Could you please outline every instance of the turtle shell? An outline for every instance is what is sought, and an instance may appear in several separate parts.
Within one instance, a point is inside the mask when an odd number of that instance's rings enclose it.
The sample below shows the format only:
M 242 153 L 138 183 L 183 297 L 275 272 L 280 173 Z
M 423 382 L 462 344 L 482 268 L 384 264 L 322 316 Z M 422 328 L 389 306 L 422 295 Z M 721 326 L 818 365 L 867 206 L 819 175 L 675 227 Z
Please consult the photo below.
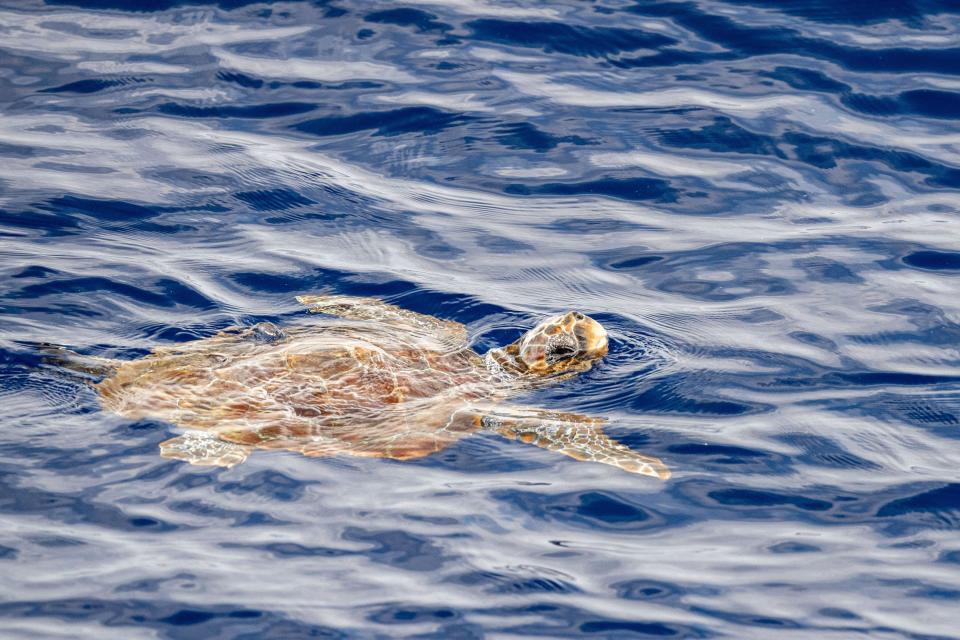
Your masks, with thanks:
M 289 449 L 316 456 L 341 453 L 402 459 L 430 455 L 477 427 L 470 419 L 456 420 L 457 409 L 494 393 L 497 384 L 476 354 L 467 348 L 454 349 L 437 337 L 384 324 L 328 321 L 289 330 L 278 339 L 258 340 L 252 330 L 225 331 L 213 337 L 159 350 L 142 359 L 122 363 L 114 374 L 97 385 L 104 407 L 130 419 L 157 418 L 187 429 L 207 431 L 223 441 L 263 448 Z

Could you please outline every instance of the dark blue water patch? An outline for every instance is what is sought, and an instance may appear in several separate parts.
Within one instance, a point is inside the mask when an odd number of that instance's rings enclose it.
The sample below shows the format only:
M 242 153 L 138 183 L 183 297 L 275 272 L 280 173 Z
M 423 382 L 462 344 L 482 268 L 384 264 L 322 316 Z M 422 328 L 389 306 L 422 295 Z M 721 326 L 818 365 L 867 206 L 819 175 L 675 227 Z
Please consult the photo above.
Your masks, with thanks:
M 237 640 L 254 640 L 258 638 L 327 638 L 344 639 L 349 636 L 338 630 L 293 620 L 282 614 L 226 604 L 217 604 L 189 607 L 181 603 L 154 598 L 149 600 L 127 599 L 72 598 L 66 599 L 8 601 L 0 604 L 0 618 L 25 619 L 37 618 L 54 620 L 64 624 L 75 622 L 96 622 L 104 626 L 137 629 L 149 629 L 163 638 L 171 639 L 228 637 Z
M 133 222 L 151 219 L 160 215 L 169 209 L 149 207 L 118 199 L 96 199 L 67 195 L 54 198 L 35 206 L 39 209 L 55 213 L 63 212 L 67 215 L 78 216 L 101 222 Z
M 873 394 L 869 399 L 861 399 L 855 402 L 847 400 L 821 401 L 821 405 L 833 411 L 869 416 L 895 424 L 904 424 L 950 439 L 960 439 L 960 397 L 937 394 L 921 395 L 888 393 Z
M 527 122 L 502 124 L 495 129 L 494 138 L 505 147 L 520 150 L 532 150 L 538 153 L 544 153 L 553 149 L 562 144 L 570 144 L 579 146 L 592 144 L 590 140 L 574 135 L 558 136 L 541 130 L 531 123 Z
M 453 25 L 437 21 L 437 16 L 421 10 L 404 7 L 370 13 L 364 16 L 363 21 L 382 24 L 389 24 L 407 27 L 415 27 L 419 32 L 444 31 L 453 29 Z
M 41 169 L 47 169 L 67 173 L 101 175 L 117 173 L 117 170 L 106 167 L 84 166 L 66 163 L 46 161 L 42 161 L 34 164 L 34 168 Z
M 805 628 L 810 631 L 810 627 L 805 627 L 793 620 L 787 618 L 757 614 L 753 614 L 730 611 L 700 606 L 692 606 L 691 610 L 703 615 L 707 615 L 740 626 L 766 628 L 770 633 L 775 629 L 799 630 Z
M 28 285 L 7 294 L 8 299 L 34 300 L 43 297 L 71 294 L 83 295 L 95 292 L 102 292 L 130 299 L 143 304 L 164 308 L 172 308 L 178 306 L 187 306 L 202 310 L 208 310 L 217 307 L 213 301 L 194 288 L 178 280 L 167 278 L 156 278 L 148 280 L 139 280 L 137 284 L 128 284 L 111 278 L 99 277 L 79 277 L 77 278 L 65 278 Z
M 480 640 L 488 635 L 483 627 L 474 623 L 466 622 L 464 612 L 446 607 L 438 607 L 434 608 L 412 605 L 390 605 L 372 609 L 367 616 L 368 620 L 380 625 L 394 625 L 429 624 L 434 631 L 405 637 L 442 640 L 446 638 L 456 638 L 462 640 Z
M 849 610 L 837 607 L 826 607 L 818 610 L 817 613 L 825 617 L 846 620 L 859 620 L 860 616 L 857 615 Z
M 777 66 L 771 71 L 759 71 L 757 75 L 778 80 L 797 90 L 840 94 L 850 92 L 851 86 L 830 77 L 825 73 L 818 70 L 793 67 L 789 66 Z
M 309 120 L 293 125 L 293 129 L 315 136 L 337 136 L 369 130 L 374 130 L 373 136 L 393 136 L 416 132 L 428 135 L 435 134 L 473 119 L 473 117 L 462 114 L 444 111 L 430 107 L 405 107 L 387 111 L 365 112 L 344 116 L 331 116 Z
M 758 449 L 700 442 L 689 442 L 667 446 L 661 456 L 673 464 L 681 464 L 686 468 L 693 468 L 703 472 L 726 473 L 734 472 L 741 473 L 762 473 L 774 475 L 782 473 L 794 465 L 794 461 L 788 456 Z M 621 440 L 633 448 L 641 448 L 627 437 Z
M 533 246 L 519 239 L 496 235 L 488 233 L 479 233 L 476 239 L 477 245 L 493 253 L 508 254 L 514 254 L 518 252 L 535 250 Z
M 576 593 L 581 591 L 571 580 L 545 573 L 541 575 L 537 575 L 534 567 L 524 570 L 516 570 L 512 572 L 479 571 L 472 571 L 455 576 L 452 581 L 467 587 L 480 587 L 485 592 L 495 594 L 564 593 Z
M 739 488 L 741 489 L 726 489 L 709 492 L 708 496 L 717 503 L 722 505 L 760 508 L 767 507 L 784 507 L 800 509 L 806 511 L 826 511 L 832 508 L 833 504 L 829 501 L 776 492 Z
M 214 488 L 217 493 L 228 493 L 241 496 L 252 495 L 281 503 L 292 503 L 302 499 L 307 488 L 311 483 L 303 479 L 296 479 L 278 471 L 266 470 L 253 473 L 235 481 L 223 481 Z
M 952 550 L 950 551 L 943 551 L 937 559 L 937 562 L 951 564 L 960 564 L 960 550 Z
M 884 535 L 894 537 L 911 536 L 924 531 L 960 528 L 960 503 L 957 498 L 960 493 L 960 485 L 952 484 L 931 487 L 930 483 L 912 483 L 888 486 L 877 491 L 856 493 L 829 486 L 814 486 L 782 490 L 774 490 L 724 484 L 722 480 L 690 478 L 674 482 L 671 490 L 674 494 L 723 519 L 750 520 L 798 521 L 826 525 L 869 525 Z
M 850 144 L 834 139 L 797 132 L 788 132 L 783 135 L 783 142 L 793 145 L 796 156 L 799 160 L 816 167 L 829 169 L 835 167 L 838 159 L 862 160 L 879 162 L 901 173 L 918 172 L 928 176 L 924 183 L 931 186 L 960 189 L 960 170 L 933 162 L 913 153 L 894 150 L 888 150 L 862 145 Z
M 605 617 L 595 612 L 553 601 L 532 603 L 525 607 L 501 607 L 481 609 L 477 612 L 499 620 L 528 619 L 533 615 L 541 619 L 534 623 L 511 624 L 497 629 L 501 634 L 522 637 L 576 638 L 611 638 L 658 637 L 705 638 L 716 637 L 714 632 L 702 626 L 646 619 Z
M 298 275 L 273 274 L 250 272 L 237 272 L 231 275 L 231 280 L 251 291 L 275 294 L 287 294 L 291 296 L 302 294 L 337 294 L 363 297 L 374 296 L 410 310 L 467 324 L 496 313 L 502 313 L 504 309 L 496 305 L 480 302 L 471 296 L 450 294 L 421 288 L 411 282 L 386 275 L 366 274 L 365 279 L 361 280 L 348 273 L 331 269 L 317 269 Z M 275 322 L 279 319 L 266 318 Z
M 0 157 L 28 158 L 43 154 L 43 152 L 34 147 L 27 145 L 14 144 L 6 142 L 0 142 Z
M 359 296 L 379 294 L 380 298 L 414 290 L 416 286 L 411 282 L 395 279 L 390 276 L 384 276 L 380 281 L 369 283 L 356 281 L 349 273 L 330 269 L 316 269 L 300 274 L 284 274 L 238 271 L 230 274 L 230 280 L 252 292 L 296 295 L 309 293 L 314 294 L 325 292 Z
M 78 234 L 81 229 L 80 221 L 67 213 L 56 211 L 43 211 L 29 210 L 7 211 L 0 210 L 0 225 L 24 230 L 48 237 L 53 237 Z
M 720 282 L 693 279 L 680 273 L 675 276 L 650 278 L 650 284 L 657 290 L 686 297 L 694 300 L 713 301 L 729 301 L 754 297 L 787 296 L 796 292 L 796 287 L 793 281 L 786 278 L 758 275 L 749 276 L 742 279 Z
M 33 279 L 46 278 L 60 273 L 58 270 L 45 267 L 41 265 L 31 265 L 14 274 L 7 275 L 7 277 L 16 279 L 27 278 Z
M 676 600 L 685 595 L 686 590 L 676 583 L 667 582 L 644 579 L 631 579 L 610 585 L 616 592 L 618 598 L 641 601 L 654 600 Z M 709 587 L 699 587 L 697 591 L 710 591 Z
M 579 628 L 584 634 L 626 634 L 637 637 L 704 637 L 700 634 L 694 635 L 689 634 L 689 628 L 675 625 L 669 623 L 602 620 L 585 621 Z
M 596 195 L 631 201 L 643 201 L 676 202 L 679 192 L 666 180 L 655 178 L 619 178 L 607 177 L 599 179 L 580 182 L 558 183 L 550 183 L 531 185 L 515 183 L 505 186 L 504 192 L 513 195 Z
M 362 552 L 370 561 L 409 571 L 422 572 L 435 571 L 452 559 L 445 553 L 443 548 L 426 538 L 400 530 L 375 531 L 352 526 L 346 528 L 342 535 L 343 539 L 352 542 L 368 543 L 372 546 Z
M 955 601 L 960 598 L 960 589 L 951 588 L 938 585 L 925 583 L 921 581 L 909 581 L 904 580 L 893 582 L 893 586 L 900 588 L 908 587 L 907 596 L 920 599 L 939 599 L 949 601 Z
M 275 89 L 284 86 L 290 86 L 299 89 L 306 89 L 310 90 L 319 89 L 325 89 L 339 91 L 364 90 L 381 88 L 385 86 L 383 83 L 373 81 L 361 80 L 351 80 L 337 83 L 322 83 L 314 81 L 296 81 L 288 83 L 278 82 L 271 82 L 271 88 Z
M 924 89 L 907 91 L 892 96 L 879 96 L 856 93 L 845 95 L 842 99 L 843 104 L 854 110 L 870 115 L 879 116 L 891 116 L 904 115 L 953 120 L 960 119 L 960 93 Z
M 523 454 L 517 447 L 525 446 L 514 441 L 506 442 L 498 435 L 482 432 L 469 436 L 426 458 L 418 460 L 405 461 L 404 464 L 451 471 L 460 474 L 476 475 L 485 474 L 496 476 L 500 474 L 524 471 L 544 473 L 547 466 L 544 461 Z
M 816 545 L 793 541 L 785 541 L 770 546 L 766 548 L 770 553 L 777 554 L 804 554 L 821 552 L 822 548 Z
M 733 122 L 731 118 L 724 116 L 713 117 L 713 122 L 698 129 L 685 128 L 660 131 L 656 134 L 663 144 L 672 147 L 708 150 L 717 153 L 735 153 L 755 155 L 766 155 L 785 158 L 775 139 L 768 136 L 754 133 Z
M 165 504 L 172 512 L 188 514 L 201 517 L 210 520 L 216 519 L 229 521 L 232 526 L 241 527 L 263 525 L 274 526 L 292 523 L 274 517 L 262 511 L 246 511 L 224 508 L 203 500 L 194 499 L 171 501 Z
M 558 218 L 542 226 L 542 228 L 576 235 L 595 233 L 601 234 L 616 233 L 624 233 L 649 228 L 644 225 L 631 221 L 606 217 L 593 217 L 565 218 Z
M 247 549 L 254 550 L 260 553 L 266 553 L 277 559 L 316 558 L 314 557 L 330 558 L 360 555 L 360 552 L 323 546 L 313 546 L 290 542 L 275 542 L 262 544 L 231 542 L 221 542 L 219 547 L 229 549 Z
M 579 56 L 602 57 L 617 53 L 642 49 L 652 49 L 677 43 L 674 39 L 663 35 L 640 30 L 612 27 L 593 27 L 579 26 L 558 22 L 513 21 L 498 19 L 480 19 L 467 22 L 463 25 L 472 31 L 470 39 L 520 47 L 540 49 L 548 53 L 554 52 Z
M 701 379 L 699 383 L 685 377 L 684 381 L 670 377 L 658 380 L 650 386 L 623 399 L 623 405 L 639 413 L 658 413 L 724 416 L 736 416 L 761 413 L 774 410 L 772 406 L 711 397 L 707 396 L 700 385 L 706 382 Z M 698 389 L 695 394 L 684 389 Z
M 389 607 L 376 610 L 370 614 L 369 619 L 380 624 L 400 624 L 418 623 L 426 621 L 433 622 L 443 622 L 462 617 L 460 613 L 448 608 L 433 609 L 420 607 Z
M 960 383 L 960 376 L 928 374 L 920 374 L 900 372 L 884 372 L 867 371 L 863 372 L 832 372 L 823 376 L 822 383 L 835 388 L 842 386 L 866 387 L 875 386 L 925 386 L 941 384 Z
M 870 371 L 831 371 L 811 373 L 810 375 L 796 375 L 788 378 L 777 376 L 765 377 L 752 385 L 759 389 L 792 388 L 797 389 L 862 388 L 891 386 L 896 387 L 920 387 L 936 385 L 948 385 L 960 382 L 960 376 L 955 376 L 898 372 Z M 839 407 L 846 406 L 842 400 L 835 400 L 834 406 Z M 846 364 L 854 368 L 857 364 L 847 360 Z M 818 400 L 803 401 L 815 404 L 823 402 Z
M 915 28 L 923 28 L 924 18 L 930 16 L 960 13 L 960 5 L 954 0 L 881 0 L 873 2 L 852 2 L 838 3 L 831 0 L 722 0 L 728 4 L 756 7 L 771 10 L 817 22 L 836 24 L 867 25 L 895 19 Z
M 920 316 L 915 316 L 911 323 L 916 327 L 911 330 L 893 331 L 886 331 L 870 334 L 855 334 L 847 336 L 850 340 L 860 344 L 876 345 L 881 344 L 901 344 L 908 343 L 947 347 L 957 343 L 960 338 L 960 325 L 949 321 L 939 314 L 925 317 L 929 322 L 924 322 Z M 937 324 L 935 318 L 942 323 Z
M 216 79 L 233 83 L 246 88 L 258 89 L 262 87 L 264 83 L 261 79 L 251 77 L 247 75 L 237 72 L 219 71 Z
M 8 560 L 15 559 L 19 555 L 19 551 L 15 548 L 4 545 L 0 545 L 0 561 L 4 560 Z
M 609 263 L 609 268 L 615 270 L 633 270 L 638 269 L 646 265 L 662 260 L 664 256 L 651 255 L 632 258 L 630 258 Z
M 799 449 L 803 452 L 793 457 L 796 462 L 816 467 L 842 469 L 859 469 L 875 471 L 882 469 L 880 465 L 846 450 L 836 441 L 827 437 L 809 433 L 786 433 L 775 438 L 791 446 Z
M 510 489 L 490 492 L 492 497 L 524 512 L 531 517 L 544 522 L 557 523 L 596 530 L 621 531 L 632 531 L 636 532 L 662 528 L 683 519 L 680 515 L 668 517 L 616 493 L 601 491 L 593 491 L 553 494 L 545 494 L 529 491 Z
M 754 133 L 735 123 L 728 116 L 715 117 L 713 123 L 698 129 L 679 129 L 658 131 L 658 137 L 665 146 L 710 150 L 719 153 L 736 153 L 771 156 L 783 159 L 788 157 L 785 149 L 793 151 L 790 155 L 799 161 L 820 169 L 836 168 L 838 160 L 854 160 L 878 162 L 903 175 L 915 172 L 926 175 L 925 184 L 934 187 L 960 189 L 960 169 L 936 163 L 914 153 L 843 142 L 841 140 L 794 131 L 787 131 L 780 138 Z
M 9 473 L 0 473 L 0 512 L 12 514 L 29 514 L 42 517 L 56 523 L 90 525 L 116 531 L 136 531 L 161 534 L 185 528 L 184 526 L 157 519 L 129 514 L 117 507 L 97 501 L 93 495 L 85 495 L 81 492 L 74 493 L 54 492 L 32 487 L 24 483 L 15 481 Z
M 226 11 L 242 8 L 255 4 L 271 4 L 277 0 L 43 0 L 44 4 L 50 6 L 70 6 L 98 10 L 114 10 L 143 13 L 166 11 L 180 7 L 201 6 L 213 6 Z M 316 4 L 323 6 L 329 3 L 324 0 L 312 0 Z
M 891 501 L 882 506 L 877 512 L 877 516 L 881 518 L 896 517 L 916 513 L 926 513 L 936 515 L 948 516 L 952 522 L 954 528 L 960 528 L 960 484 L 948 484 L 943 486 Z
M 903 262 L 909 266 L 920 269 L 935 271 L 960 271 L 960 253 L 940 251 L 925 250 L 911 253 L 902 258 Z
M 288 102 L 232 106 L 200 107 L 169 102 L 154 107 L 159 112 L 166 115 L 187 118 L 238 118 L 259 119 L 280 118 L 309 112 L 318 108 L 317 104 L 297 102 Z
M 636 4 L 627 10 L 638 15 L 669 18 L 678 25 L 723 48 L 721 52 L 678 53 L 671 50 L 662 53 L 630 59 L 623 58 L 613 62 L 622 68 L 701 63 L 716 61 L 742 59 L 755 56 L 782 54 L 790 54 L 831 61 L 849 70 L 891 73 L 926 72 L 953 75 L 960 74 L 960 48 L 913 49 L 904 47 L 884 48 L 864 48 L 838 44 L 832 41 L 804 36 L 796 30 L 779 26 L 749 26 L 717 13 L 701 11 L 694 3 L 674 2 Z M 678 62 L 671 59 L 674 55 L 678 56 Z
M 95 93 L 112 87 L 123 86 L 133 83 L 143 83 L 149 81 L 144 78 L 124 78 L 122 79 L 87 79 L 76 81 L 63 85 L 39 90 L 38 93 L 67 93 L 86 94 Z
M 802 268 L 811 281 L 831 283 L 843 283 L 860 284 L 865 281 L 847 266 L 840 262 L 821 257 L 800 258 L 794 262 L 795 266 Z
M 289 188 L 276 188 L 278 189 L 238 192 L 232 195 L 257 211 L 280 211 L 298 208 L 316 204 L 316 202 Z
M 330 19 L 339 18 L 350 14 L 349 10 L 343 7 L 333 4 L 334 0 L 314 0 L 314 4 L 324 8 L 323 18 Z
M 446 241 L 440 233 L 426 228 L 411 225 L 406 227 L 394 228 L 395 236 L 407 240 L 418 255 L 436 260 L 453 260 L 462 257 L 466 252 L 457 246 Z

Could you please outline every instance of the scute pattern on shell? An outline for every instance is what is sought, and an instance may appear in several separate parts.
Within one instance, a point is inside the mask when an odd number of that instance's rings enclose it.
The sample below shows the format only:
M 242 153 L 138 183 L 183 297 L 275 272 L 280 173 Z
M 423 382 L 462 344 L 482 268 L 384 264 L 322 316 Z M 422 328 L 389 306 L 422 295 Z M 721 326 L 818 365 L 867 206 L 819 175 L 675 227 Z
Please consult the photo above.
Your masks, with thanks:
M 104 407 L 129 418 L 155 417 L 192 430 L 210 432 L 223 441 L 262 448 L 288 449 L 319 457 L 345 451 L 352 454 L 405 459 L 432 454 L 476 427 L 471 421 L 451 419 L 466 401 L 495 393 L 498 384 L 471 350 L 454 351 L 431 334 L 380 324 L 327 322 L 288 330 L 283 339 L 273 343 L 251 340 L 252 331 L 226 331 L 214 337 L 160 350 L 143 359 L 122 363 L 115 375 L 98 384 Z

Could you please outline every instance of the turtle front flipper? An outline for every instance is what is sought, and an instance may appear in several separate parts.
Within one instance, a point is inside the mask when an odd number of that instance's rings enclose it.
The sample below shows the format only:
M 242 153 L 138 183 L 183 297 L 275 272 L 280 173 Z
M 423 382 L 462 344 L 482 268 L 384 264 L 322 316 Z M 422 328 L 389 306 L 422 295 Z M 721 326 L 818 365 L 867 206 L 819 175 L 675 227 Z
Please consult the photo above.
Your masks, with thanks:
M 251 447 L 221 440 L 211 433 L 199 431 L 189 431 L 182 435 L 165 441 L 160 444 L 161 457 L 169 459 L 177 459 L 201 466 L 219 466 L 229 468 L 244 461 L 251 451 Z
M 308 307 L 311 313 L 321 313 L 349 319 L 368 320 L 405 327 L 439 337 L 451 346 L 459 349 L 467 346 L 467 328 L 463 324 L 407 310 L 387 303 L 376 298 L 339 295 L 302 295 L 296 297 L 297 301 Z
M 225 328 L 217 333 L 213 338 L 238 339 L 248 340 L 255 343 L 270 344 L 282 341 L 286 335 L 283 329 L 273 323 L 268 321 L 263 321 L 250 326 L 240 325 L 236 325 Z
M 657 458 L 640 454 L 608 437 L 602 430 L 602 420 L 577 414 L 542 411 L 530 412 L 535 415 L 517 415 L 489 414 L 482 417 L 480 421 L 482 427 L 492 430 L 507 438 L 538 446 L 583 461 L 592 461 L 610 465 L 632 473 L 650 476 L 665 480 L 671 476 L 670 470 Z

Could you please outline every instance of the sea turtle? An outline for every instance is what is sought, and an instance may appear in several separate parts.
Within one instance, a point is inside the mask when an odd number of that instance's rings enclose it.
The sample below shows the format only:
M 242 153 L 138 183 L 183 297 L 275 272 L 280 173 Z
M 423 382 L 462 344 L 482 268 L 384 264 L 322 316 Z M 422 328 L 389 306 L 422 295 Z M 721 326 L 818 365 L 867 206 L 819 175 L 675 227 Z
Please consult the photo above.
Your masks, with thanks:
M 465 325 L 409 311 L 374 298 L 304 295 L 296 298 L 312 312 L 329 316 L 309 325 L 281 328 L 269 322 L 227 329 L 211 337 L 156 349 L 144 358 L 128 361 L 100 360 L 94 364 L 105 377 L 95 385 L 104 408 L 131 419 L 152 418 L 170 422 L 189 431 L 160 444 L 161 455 L 200 465 L 234 466 L 256 449 L 284 449 L 310 456 L 352 455 L 407 460 L 431 455 L 472 432 L 484 429 L 578 459 L 605 463 L 627 471 L 666 479 L 671 473 L 658 459 L 642 455 L 608 438 L 601 429 L 602 420 L 576 414 L 506 406 L 501 401 L 546 381 L 560 380 L 587 370 L 608 351 L 607 333 L 598 322 L 576 311 L 546 319 L 513 343 L 480 356 L 469 348 Z

